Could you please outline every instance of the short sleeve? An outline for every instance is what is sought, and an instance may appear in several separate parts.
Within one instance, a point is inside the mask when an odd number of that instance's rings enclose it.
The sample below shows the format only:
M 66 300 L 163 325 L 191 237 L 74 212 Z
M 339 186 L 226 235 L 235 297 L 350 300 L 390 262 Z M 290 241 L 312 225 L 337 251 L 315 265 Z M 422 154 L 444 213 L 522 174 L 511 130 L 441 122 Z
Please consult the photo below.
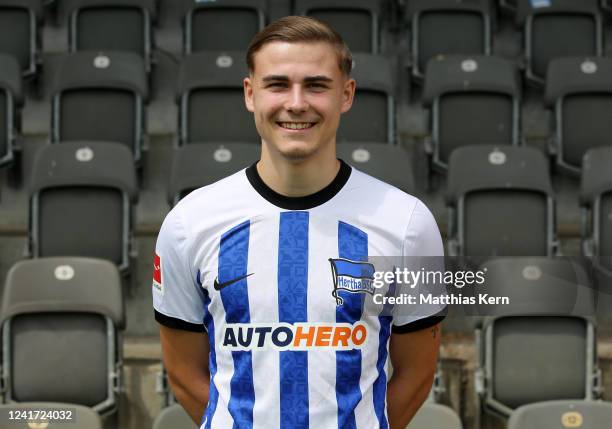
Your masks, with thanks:
M 439 271 L 443 273 L 445 269 L 444 262 L 444 251 L 443 244 L 439 229 L 434 217 L 429 210 L 422 202 L 418 201 L 414 208 L 403 238 L 402 257 L 405 268 L 415 271 Z M 409 289 L 409 294 L 415 296 L 417 302 L 412 305 L 404 304 L 395 306 L 393 310 L 393 333 L 410 333 L 433 326 L 441 322 L 446 314 L 446 305 L 428 302 L 421 302 L 421 297 L 431 294 L 437 296 L 446 292 L 444 285 L 421 282 Z M 400 286 L 397 293 L 402 293 L 401 288 L 406 286 Z
M 205 297 L 204 292 L 198 283 L 198 274 L 189 257 L 187 235 L 179 212 L 176 207 L 166 216 L 159 233 L 156 244 L 154 259 L 152 289 L 155 318 L 158 323 L 171 328 L 197 332 L 204 332 L 203 320 L 205 315 L 204 301 Z

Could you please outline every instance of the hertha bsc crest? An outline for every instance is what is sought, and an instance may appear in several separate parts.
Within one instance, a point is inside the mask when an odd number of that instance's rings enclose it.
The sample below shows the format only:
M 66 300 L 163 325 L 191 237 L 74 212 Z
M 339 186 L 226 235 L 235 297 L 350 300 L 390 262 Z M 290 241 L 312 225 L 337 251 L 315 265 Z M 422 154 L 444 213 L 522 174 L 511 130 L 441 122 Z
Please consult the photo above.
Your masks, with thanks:
M 331 266 L 334 288 L 331 295 L 336 299 L 337 306 L 343 305 L 343 299 L 339 296 L 338 291 L 343 290 L 353 293 L 367 293 L 373 296 L 374 290 L 373 285 L 375 269 L 373 264 L 366 262 L 353 261 L 341 258 L 333 259 L 329 259 Z

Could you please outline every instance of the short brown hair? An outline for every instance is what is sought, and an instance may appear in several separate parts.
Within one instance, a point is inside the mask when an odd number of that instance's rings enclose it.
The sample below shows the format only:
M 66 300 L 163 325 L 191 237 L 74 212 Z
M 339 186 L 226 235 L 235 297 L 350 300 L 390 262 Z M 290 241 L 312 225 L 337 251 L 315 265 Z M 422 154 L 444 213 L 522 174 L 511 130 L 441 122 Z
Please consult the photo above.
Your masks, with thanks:
M 276 41 L 292 43 L 307 42 L 321 42 L 328 43 L 333 46 L 337 55 L 339 68 L 345 76 L 349 76 L 352 68 L 352 54 L 340 35 L 332 28 L 328 25 L 313 18 L 302 16 L 286 16 L 270 24 L 254 36 L 247 50 L 246 59 L 249 70 L 252 74 L 254 70 L 254 56 L 264 45 Z

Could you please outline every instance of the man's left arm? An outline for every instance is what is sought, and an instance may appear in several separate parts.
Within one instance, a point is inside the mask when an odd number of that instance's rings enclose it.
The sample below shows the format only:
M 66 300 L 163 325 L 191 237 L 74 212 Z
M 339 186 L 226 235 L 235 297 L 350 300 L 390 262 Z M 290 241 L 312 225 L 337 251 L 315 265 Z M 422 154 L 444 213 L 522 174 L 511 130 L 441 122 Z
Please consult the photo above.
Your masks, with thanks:
M 431 327 L 408 333 L 395 333 L 391 335 L 389 348 L 391 361 L 393 368 L 393 373 L 387 388 L 387 410 L 390 429 L 404 429 L 412 419 L 418 410 L 427 398 L 433 383 L 437 364 L 441 333 L 441 327 L 439 323 Z

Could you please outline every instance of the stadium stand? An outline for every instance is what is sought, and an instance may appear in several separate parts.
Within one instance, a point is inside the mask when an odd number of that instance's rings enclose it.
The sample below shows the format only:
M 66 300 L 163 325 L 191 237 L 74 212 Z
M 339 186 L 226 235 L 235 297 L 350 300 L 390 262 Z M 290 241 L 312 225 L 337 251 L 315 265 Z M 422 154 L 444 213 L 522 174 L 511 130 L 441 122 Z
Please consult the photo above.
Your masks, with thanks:
M 181 146 L 175 150 L 168 189 L 168 202 L 171 207 L 189 193 L 198 188 L 212 183 L 230 175 L 246 167 L 259 160 L 261 148 L 258 143 L 218 143 L 210 142 L 206 144 L 193 144 Z
M 265 25 L 267 18 L 267 0 L 224 0 L 209 2 L 187 0 L 184 22 L 184 54 L 189 54 L 206 51 L 246 50 L 252 37 Z
M 165 408 L 156 418 L 153 425 L 153 429 L 164 429 L 168 428 L 181 429 L 196 429 L 197 427 L 182 407 L 178 404 L 174 404 Z
M 560 427 L 560 422 L 563 427 L 605 428 L 612 419 L 612 403 L 607 402 L 589 401 L 546 401 L 523 406 L 514 411 L 510 417 L 508 425 L 508 429 L 555 429 Z
M 135 54 L 126 52 L 109 52 L 105 53 L 87 52 L 79 52 L 63 56 L 59 65 L 52 88 L 52 110 L 51 143 L 87 140 L 117 142 L 129 148 L 137 166 L 141 165 L 142 152 L 145 148 L 145 104 L 148 99 L 148 89 L 147 78 L 142 58 Z
M 556 161 L 561 170 L 577 176 L 580 172 L 584 153 L 591 148 L 612 145 L 611 137 L 612 133 L 612 58 L 561 58 L 550 62 L 546 84 L 545 100 L 549 108 L 553 109 L 555 121 L 554 135 L 551 146 L 551 153 L 556 156 Z
M 245 108 L 242 80 L 248 75 L 244 51 L 227 51 L 225 52 L 203 52 L 186 56 L 180 67 L 178 79 L 177 102 L 179 106 L 179 145 L 195 143 L 218 142 L 259 142 L 260 138 L 256 130 L 252 114 Z M 228 127 L 227 118 L 231 118 L 232 126 Z
M 440 429 L 462 429 L 463 426 L 459 417 L 451 408 L 440 404 L 430 403 L 425 403 L 417 413 L 406 429 L 429 429 L 433 428 Z
M 546 157 L 537 149 L 525 147 L 483 145 L 458 147 L 451 155 L 449 165 L 447 200 L 449 211 L 448 251 L 450 256 L 551 256 L 555 254 L 557 246 L 555 234 L 555 210 L 554 197 Z
M 123 146 L 111 143 L 97 142 L 71 142 L 57 145 L 49 145 L 40 149 L 35 158 L 32 173 L 30 192 L 29 251 L 32 257 L 67 256 L 84 256 L 106 259 L 116 264 L 123 273 L 128 273 L 131 265 L 130 259 L 136 256 L 133 240 L 133 206 L 137 197 L 136 176 L 130 152 Z
M 21 73 L 17 61 L 12 57 L 8 55 L 0 54 L 0 167 L 8 165 L 12 163 L 15 157 L 15 151 L 18 150 L 17 143 L 19 108 L 23 103 L 23 93 L 21 77 Z
M 517 0 L 517 11 L 516 15 L 517 23 L 523 29 L 524 37 L 525 70 L 527 79 L 536 83 L 544 83 L 548 65 L 552 59 L 563 57 L 582 56 L 601 56 L 603 52 L 603 46 L 602 19 L 599 8 L 599 0 L 561 0 L 538 2 L 534 2 L 530 0 Z
M 71 52 L 84 51 L 121 51 L 130 52 L 141 56 L 145 62 L 146 69 L 150 71 L 152 44 L 152 24 L 155 18 L 156 10 L 155 0 L 62 0 L 62 11 L 66 15 L 69 29 L 69 48 Z M 111 22 L 113 26 L 113 31 L 107 31 Z
M 395 98 L 396 88 L 394 66 L 394 59 L 382 55 L 360 54 L 353 54 L 353 69 L 351 75 L 356 81 L 356 94 L 351 109 L 342 115 L 339 128 L 336 137 L 337 142 L 376 142 L 393 144 L 397 141 L 396 134 L 396 103 Z
M 484 287 L 488 296 L 508 297 L 510 302 L 495 305 L 480 303 L 479 297 L 475 307 L 484 318 L 481 329 L 476 330 L 477 357 L 478 361 L 475 373 L 475 385 L 484 411 L 507 417 L 517 407 L 539 401 L 563 399 L 595 399 L 600 393 L 601 374 L 597 366 L 596 341 L 596 329 L 594 317 L 594 295 L 587 273 L 582 265 L 569 259 L 557 258 L 530 257 L 526 258 L 499 258 L 487 261 L 480 269 L 486 272 Z
M 6 402 L 60 402 L 88 406 L 102 414 L 112 413 L 117 409 L 121 370 L 121 342 L 120 331 L 126 326 L 119 273 L 114 265 L 106 261 L 86 258 L 42 258 L 17 262 L 8 273 L 3 296 L 1 316 L 3 335 L 3 352 L 4 398 Z
M 40 29 L 43 17 L 43 0 L 3 0 L 0 3 L 0 53 L 10 55 L 16 59 L 23 74 L 27 76 L 36 75 L 37 69 L 38 58 L 40 47 Z
M 60 429 L 65 428 L 66 424 L 70 424 L 71 429 L 103 429 L 102 421 L 98 413 L 91 408 L 75 404 L 58 403 L 50 402 L 27 402 L 29 403 L 9 404 L 0 404 L 0 414 L 3 416 L 9 416 L 11 411 L 15 414 L 31 411 L 34 412 L 41 411 L 54 413 L 56 417 L 70 416 L 70 423 L 65 419 L 61 419 L 45 421 L 41 419 L 38 427 L 46 429 Z M 9 423 L 9 427 L 18 427 L 19 423 L 15 422 Z M 37 427 L 33 422 L 30 426 Z M 70 414 L 65 413 L 66 409 Z
M 431 111 L 431 138 L 426 140 L 425 152 L 430 155 L 433 168 L 442 172 L 446 171 L 452 151 L 461 146 L 480 144 L 519 145 L 521 105 L 521 88 L 517 70 L 512 62 L 494 56 L 440 56 L 429 61 L 426 71 L 423 102 Z
M 356 53 L 368 53 L 375 54 L 380 51 L 380 0 L 353 0 L 349 2 L 342 0 L 296 0 L 294 8 L 295 15 L 307 15 L 328 23 L 339 32 L 352 51 Z
M 411 22 L 412 62 L 412 70 L 414 76 L 422 78 L 428 61 L 438 55 L 458 54 L 463 55 L 487 55 L 491 54 L 493 19 L 493 4 L 488 0 L 468 0 L 464 1 L 448 0 L 412 0 L 407 3 L 405 20 Z

